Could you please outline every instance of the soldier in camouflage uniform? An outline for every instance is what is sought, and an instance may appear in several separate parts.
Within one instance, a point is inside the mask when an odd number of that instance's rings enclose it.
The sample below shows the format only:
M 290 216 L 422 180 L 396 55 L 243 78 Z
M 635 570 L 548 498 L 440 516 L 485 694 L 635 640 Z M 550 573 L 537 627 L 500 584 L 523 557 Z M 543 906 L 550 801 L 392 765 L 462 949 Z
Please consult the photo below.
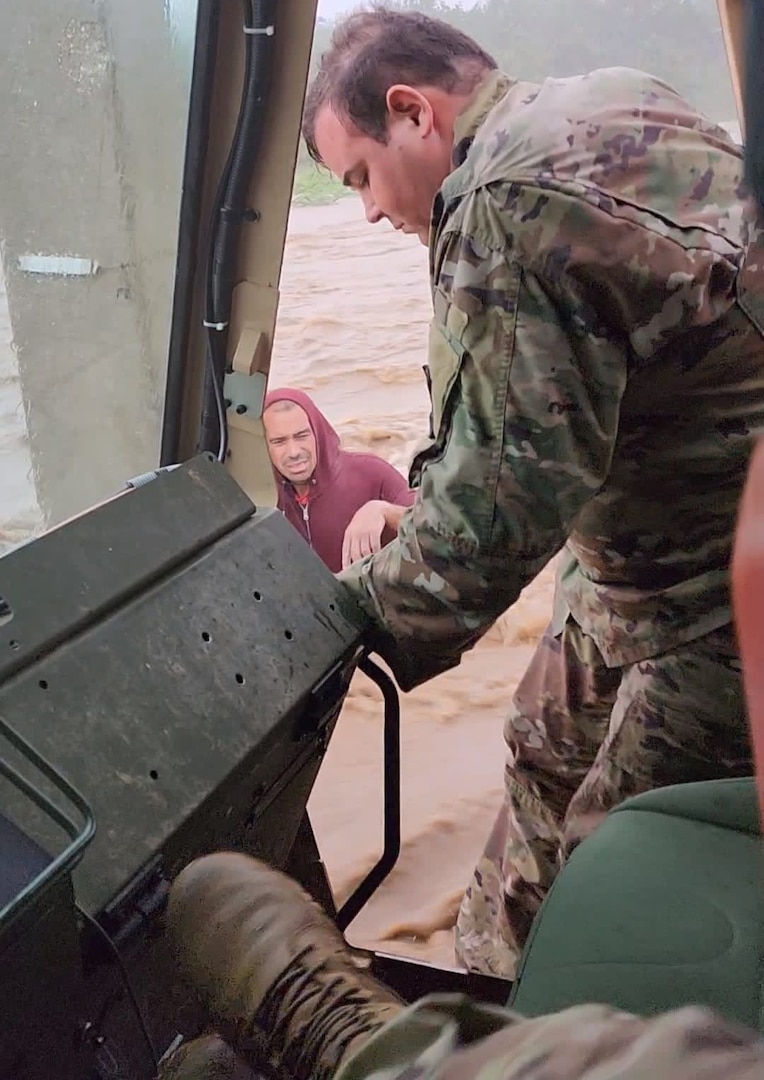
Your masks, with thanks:
M 167 1056 L 160 1069 L 161 1080 L 256 1080 L 265 1064 L 295 1080 L 648 1080 L 760 1080 L 764 1073 L 764 1041 L 704 1008 L 689 1007 L 647 1020 L 600 1005 L 578 1006 L 547 1016 L 527 1020 L 502 1008 L 475 1004 L 458 995 L 433 995 L 408 1008 L 360 968 L 333 924 L 293 881 L 245 855 L 222 853 L 202 858 L 182 872 L 171 890 L 169 920 L 182 965 L 220 1033 L 185 1044 Z
M 506 725 L 506 799 L 464 898 L 456 929 L 457 955 L 468 968 L 512 979 L 532 919 L 567 853 L 626 797 L 661 785 L 750 774 L 752 766 L 729 598 L 728 567 L 735 515 L 754 433 L 764 421 L 764 268 L 741 202 L 742 159 L 731 139 L 659 79 L 624 67 L 535 84 L 512 80 L 471 38 L 423 14 L 378 10 L 352 15 L 340 24 L 307 97 L 303 130 L 312 155 L 359 193 L 371 223 L 384 219 L 428 244 L 434 315 L 429 344 L 433 442 L 413 462 L 410 481 L 419 491 L 392 544 L 341 574 L 351 597 L 372 617 L 374 646 L 390 665 L 404 692 L 454 666 L 556 553 L 562 552 L 554 619 L 516 693 Z

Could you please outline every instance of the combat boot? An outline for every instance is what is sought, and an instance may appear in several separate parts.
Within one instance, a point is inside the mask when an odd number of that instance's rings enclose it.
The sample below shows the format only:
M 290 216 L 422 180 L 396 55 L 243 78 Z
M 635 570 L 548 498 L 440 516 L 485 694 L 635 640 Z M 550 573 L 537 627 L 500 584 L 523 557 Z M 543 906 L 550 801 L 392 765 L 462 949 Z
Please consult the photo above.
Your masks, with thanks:
M 213 1034 L 203 1036 L 181 1045 L 166 1056 L 159 1065 L 158 1080 L 258 1080 L 257 1076 L 219 1036 Z
M 398 998 L 361 969 L 338 931 L 321 909 L 292 879 L 243 854 L 219 853 L 196 860 L 179 875 L 170 892 L 168 919 L 181 964 L 220 1034 L 255 1071 L 266 1063 L 298 1080 L 330 1080 L 343 1062 L 404 1007 Z

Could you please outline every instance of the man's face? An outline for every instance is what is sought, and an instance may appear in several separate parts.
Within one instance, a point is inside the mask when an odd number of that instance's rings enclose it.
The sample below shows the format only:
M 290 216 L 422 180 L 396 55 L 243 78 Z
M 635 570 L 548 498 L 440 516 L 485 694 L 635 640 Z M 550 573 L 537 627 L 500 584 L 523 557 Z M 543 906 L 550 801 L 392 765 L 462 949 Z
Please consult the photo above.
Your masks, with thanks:
M 439 125 L 429 98 L 415 88 L 397 86 L 388 91 L 389 114 L 387 142 L 382 143 L 360 132 L 352 122 L 337 115 L 329 105 L 323 105 L 316 118 L 315 139 L 320 156 L 330 170 L 361 197 L 367 219 L 372 224 L 387 218 L 396 230 L 418 235 L 422 243 L 427 246 L 433 199 L 449 171 L 452 133 Z
M 307 415 L 303 408 L 296 404 L 286 406 L 276 403 L 264 411 L 263 420 L 269 454 L 274 467 L 287 479 L 295 484 L 307 484 L 311 478 L 317 464 L 317 453 L 316 440 Z

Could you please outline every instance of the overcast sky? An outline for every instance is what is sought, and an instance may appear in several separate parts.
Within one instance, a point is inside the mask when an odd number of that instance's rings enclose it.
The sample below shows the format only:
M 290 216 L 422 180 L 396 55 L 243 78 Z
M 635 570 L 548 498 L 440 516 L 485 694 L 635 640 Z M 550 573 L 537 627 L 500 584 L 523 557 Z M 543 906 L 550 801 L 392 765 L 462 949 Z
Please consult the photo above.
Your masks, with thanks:
M 318 15 L 321 17 L 332 18 L 341 13 L 359 6 L 358 0 L 319 0 L 318 7 Z M 462 7 L 472 7 L 478 0 L 457 0 Z

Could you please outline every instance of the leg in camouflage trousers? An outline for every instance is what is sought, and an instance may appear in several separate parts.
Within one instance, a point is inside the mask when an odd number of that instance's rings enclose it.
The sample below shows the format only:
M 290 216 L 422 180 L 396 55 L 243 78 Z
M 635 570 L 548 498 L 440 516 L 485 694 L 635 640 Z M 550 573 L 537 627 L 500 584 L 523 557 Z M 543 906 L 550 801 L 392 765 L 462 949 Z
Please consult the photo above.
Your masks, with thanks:
M 457 958 L 469 969 L 513 979 L 534 916 L 569 851 L 596 828 L 608 811 L 632 795 L 671 784 L 751 775 L 753 768 L 738 652 L 731 625 L 661 656 L 620 668 L 607 668 L 593 640 L 569 617 L 560 635 L 548 630 L 516 692 L 504 732 L 508 747 L 505 800 L 462 903 L 455 932 Z

